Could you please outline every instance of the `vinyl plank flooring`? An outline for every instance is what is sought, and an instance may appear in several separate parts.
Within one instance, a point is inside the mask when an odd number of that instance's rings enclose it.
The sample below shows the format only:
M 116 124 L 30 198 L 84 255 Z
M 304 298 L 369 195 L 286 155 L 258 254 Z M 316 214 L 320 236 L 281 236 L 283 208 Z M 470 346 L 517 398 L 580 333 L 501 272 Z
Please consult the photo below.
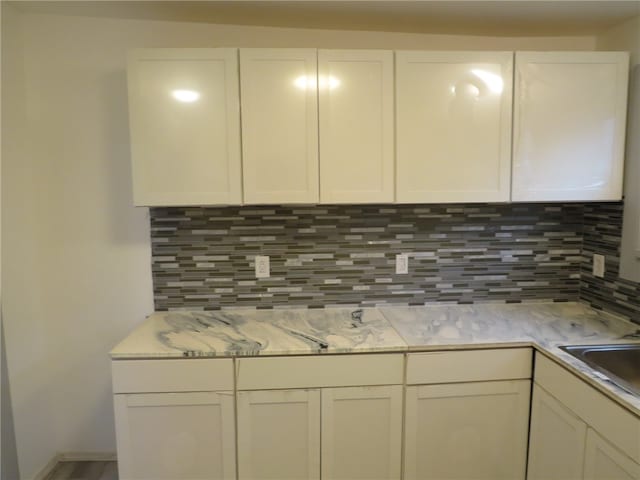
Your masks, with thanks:
M 116 461 L 80 461 L 76 462 L 68 461 L 64 461 L 58 463 L 52 472 L 45 480 L 118 480 L 117 465 Z

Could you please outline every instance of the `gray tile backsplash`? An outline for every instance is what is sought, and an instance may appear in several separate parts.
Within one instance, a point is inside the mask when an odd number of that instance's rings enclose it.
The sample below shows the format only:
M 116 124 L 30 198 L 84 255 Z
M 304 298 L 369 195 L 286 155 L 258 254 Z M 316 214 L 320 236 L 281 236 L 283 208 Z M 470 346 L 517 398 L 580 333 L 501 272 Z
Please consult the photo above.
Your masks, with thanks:
M 619 279 L 620 251 L 623 207 L 621 203 L 608 203 L 586 204 L 584 208 L 584 220 L 583 261 L 581 267 L 581 280 L 580 297 L 595 307 L 625 316 L 640 324 L 640 283 Z M 592 259 L 594 253 L 605 255 L 605 278 L 599 278 L 592 275 Z
M 290 306 L 421 304 L 436 302 L 512 302 L 546 300 L 575 301 L 580 297 L 584 216 L 585 204 L 457 204 L 451 205 L 284 206 L 210 208 L 151 208 L 152 266 L 156 309 L 192 308 L 215 309 L 230 307 L 280 308 Z M 270 255 L 271 278 L 255 279 L 253 260 L 255 255 Z M 398 252 L 409 254 L 409 275 L 395 275 L 395 256 Z

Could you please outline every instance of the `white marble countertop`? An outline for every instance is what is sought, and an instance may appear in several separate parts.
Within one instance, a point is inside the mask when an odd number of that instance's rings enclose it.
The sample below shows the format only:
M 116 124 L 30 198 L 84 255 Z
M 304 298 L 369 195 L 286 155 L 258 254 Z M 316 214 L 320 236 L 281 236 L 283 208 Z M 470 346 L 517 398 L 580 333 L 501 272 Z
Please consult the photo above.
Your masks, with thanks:
M 272 310 L 239 309 L 220 311 L 183 311 L 154 313 L 110 352 L 113 358 L 221 357 L 226 356 L 288 355 L 329 353 L 346 353 L 384 351 L 407 351 L 407 344 L 377 308 L 356 309 L 330 308 L 326 309 L 294 309 Z
M 594 374 L 591 368 L 558 348 L 562 345 L 613 343 L 640 343 L 640 337 L 633 335 L 640 330 L 640 325 L 593 309 L 583 303 L 531 303 L 517 304 L 439 305 L 412 307 L 299 309 L 266 310 L 240 309 L 217 311 L 183 311 L 154 313 L 111 351 L 111 359 L 211 357 L 353 353 L 393 351 L 401 352 L 451 349 L 532 346 L 553 358 L 640 416 L 640 399 Z

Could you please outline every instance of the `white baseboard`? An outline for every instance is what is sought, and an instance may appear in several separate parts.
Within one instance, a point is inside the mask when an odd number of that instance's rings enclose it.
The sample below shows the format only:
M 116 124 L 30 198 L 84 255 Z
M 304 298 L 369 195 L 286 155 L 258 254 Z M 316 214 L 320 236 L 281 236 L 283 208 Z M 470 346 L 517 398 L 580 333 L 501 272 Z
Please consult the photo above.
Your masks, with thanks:
M 55 468 L 58 462 L 65 461 L 115 461 L 117 458 L 116 453 L 110 452 L 67 452 L 54 455 L 41 471 L 32 479 L 35 480 L 44 480 Z
M 33 477 L 33 480 L 43 480 L 53 471 L 59 460 L 60 456 L 59 454 L 56 454 L 45 466 L 40 472 Z
M 67 452 L 59 454 L 59 461 L 116 461 L 117 457 L 115 452 Z

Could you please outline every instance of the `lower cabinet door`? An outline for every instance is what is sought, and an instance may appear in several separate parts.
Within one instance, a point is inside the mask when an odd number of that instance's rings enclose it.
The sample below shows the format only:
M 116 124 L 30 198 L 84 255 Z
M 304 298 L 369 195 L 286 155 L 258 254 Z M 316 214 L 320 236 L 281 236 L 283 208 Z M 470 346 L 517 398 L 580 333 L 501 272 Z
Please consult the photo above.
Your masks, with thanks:
M 238 471 L 240 480 L 258 480 L 262 479 L 285 480 L 320 480 L 320 390 L 290 390 L 258 391 L 238 391 Z
M 640 465 L 620 452 L 613 446 L 599 435 L 593 429 L 588 429 L 587 435 L 584 470 L 584 476 L 585 480 L 636 480 L 640 478 Z
M 400 479 L 401 469 L 402 385 L 394 386 L 331 388 L 322 389 L 322 480 L 395 480 Z
M 116 421 L 119 479 L 124 480 L 208 480 L 217 479 L 232 480 L 236 477 L 233 392 L 200 392 L 196 393 L 129 394 L 118 394 L 114 396 Z
M 572 414 L 559 402 L 548 394 L 544 389 L 534 384 L 532 401 L 529 451 L 528 480 L 577 480 L 583 478 L 583 468 L 587 430 L 587 425 L 577 417 Z
M 498 480 L 525 479 L 526 466 L 530 387 L 530 380 L 518 380 L 418 386 L 407 387 L 406 396 L 405 429 L 405 480 L 475 479 Z

